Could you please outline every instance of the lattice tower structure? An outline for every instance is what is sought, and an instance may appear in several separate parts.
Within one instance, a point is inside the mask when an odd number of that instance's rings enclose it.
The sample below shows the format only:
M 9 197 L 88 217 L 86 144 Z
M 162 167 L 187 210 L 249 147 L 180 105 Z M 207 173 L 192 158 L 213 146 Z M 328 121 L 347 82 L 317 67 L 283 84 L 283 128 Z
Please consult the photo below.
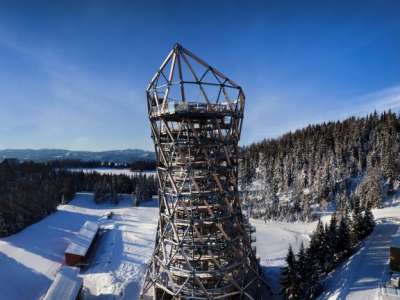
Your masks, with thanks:
M 148 107 L 148 112 L 157 160 L 157 173 L 159 184 L 159 219 L 154 252 L 147 271 L 142 291 L 142 299 L 150 295 L 155 299 L 260 299 L 260 290 L 262 285 L 266 284 L 262 276 L 252 243 L 254 229 L 242 213 L 238 188 L 238 166 L 239 154 L 238 143 L 241 132 L 245 101 L 245 96 L 240 86 L 217 70 L 177 43 L 152 79 L 146 91 Z

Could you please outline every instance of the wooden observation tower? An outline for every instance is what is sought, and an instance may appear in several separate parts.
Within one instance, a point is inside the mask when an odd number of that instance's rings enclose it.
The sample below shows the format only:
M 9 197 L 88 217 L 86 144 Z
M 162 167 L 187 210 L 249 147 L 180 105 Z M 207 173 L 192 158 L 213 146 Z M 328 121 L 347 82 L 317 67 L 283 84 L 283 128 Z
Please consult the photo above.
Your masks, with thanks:
M 145 277 L 141 299 L 266 299 L 262 295 L 265 285 L 252 243 L 252 235 L 254 229 L 242 213 L 239 197 L 238 184 L 238 144 L 242 126 L 245 98 L 242 88 L 237 84 L 177 43 L 152 79 L 146 91 L 147 95 L 148 111 L 157 159 L 157 172 L 159 183 L 159 221 L 154 252 Z

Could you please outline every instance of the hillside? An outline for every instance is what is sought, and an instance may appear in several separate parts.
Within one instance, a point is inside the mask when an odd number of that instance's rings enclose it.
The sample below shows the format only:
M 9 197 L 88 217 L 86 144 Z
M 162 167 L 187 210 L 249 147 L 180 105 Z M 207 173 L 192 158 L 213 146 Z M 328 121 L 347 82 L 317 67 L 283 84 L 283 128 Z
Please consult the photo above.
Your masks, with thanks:
M 243 152 L 243 157 L 240 168 L 240 189 L 245 192 L 247 205 L 252 216 L 258 218 L 296 220 L 309 220 L 315 213 L 328 210 L 351 208 L 354 197 L 360 197 L 361 204 L 376 207 L 384 205 L 383 200 L 387 196 L 391 195 L 399 188 L 400 176 L 400 117 L 390 111 L 379 115 L 375 113 L 362 118 L 349 118 L 343 121 L 331 122 L 315 125 L 286 134 L 279 138 L 267 140 L 244 147 Z
M 95 152 L 91 151 L 76 151 L 60 149 L 39 149 L 35 150 L 31 149 L 5 149 L 0 151 L 0 161 L 9 158 L 15 158 L 19 160 L 31 160 L 41 162 L 55 160 L 70 160 L 93 161 L 105 162 L 124 163 L 128 163 L 141 160 L 154 160 L 155 158 L 154 152 L 137 149 L 116 150 Z

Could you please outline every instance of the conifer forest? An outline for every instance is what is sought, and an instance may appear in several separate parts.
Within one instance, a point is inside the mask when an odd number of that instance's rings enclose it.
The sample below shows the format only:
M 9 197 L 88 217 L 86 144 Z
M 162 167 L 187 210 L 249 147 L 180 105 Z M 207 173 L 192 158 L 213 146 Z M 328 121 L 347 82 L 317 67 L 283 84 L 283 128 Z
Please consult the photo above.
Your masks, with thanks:
M 360 118 L 352 117 L 341 121 L 312 125 L 300 130 L 288 133 L 277 139 L 268 139 L 243 147 L 240 183 L 247 209 L 252 217 L 277 220 L 301 220 L 305 221 L 315 219 L 318 212 L 352 209 L 358 196 L 361 207 L 381 207 L 399 186 L 400 174 L 400 116 L 390 111 L 381 114 L 375 113 Z

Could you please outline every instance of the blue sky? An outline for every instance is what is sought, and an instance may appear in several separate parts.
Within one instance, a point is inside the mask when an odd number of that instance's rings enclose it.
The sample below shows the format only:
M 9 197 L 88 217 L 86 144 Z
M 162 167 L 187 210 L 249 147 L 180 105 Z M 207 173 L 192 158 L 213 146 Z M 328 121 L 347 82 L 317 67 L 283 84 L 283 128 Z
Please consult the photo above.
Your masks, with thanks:
M 60 148 L 92 150 L 131 148 L 152 149 L 146 110 L 144 91 L 149 81 L 175 42 L 179 42 L 209 63 L 243 86 L 247 98 L 244 126 L 241 143 L 246 144 L 302 127 L 310 123 L 341 119 L 351 115 L 364 115 L 375 110 L 400 109 L 400 1 L 140 1 L 0 1 L 0 148 Z

